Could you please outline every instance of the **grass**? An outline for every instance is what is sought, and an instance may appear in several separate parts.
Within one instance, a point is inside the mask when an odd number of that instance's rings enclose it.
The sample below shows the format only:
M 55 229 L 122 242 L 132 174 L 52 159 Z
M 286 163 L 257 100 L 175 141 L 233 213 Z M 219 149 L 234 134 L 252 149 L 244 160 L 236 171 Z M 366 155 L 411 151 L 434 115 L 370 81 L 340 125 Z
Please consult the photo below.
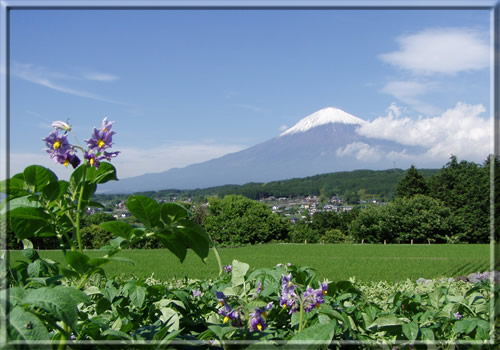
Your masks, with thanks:
M 490 269 L 490 246 L 486 244 L 466 245 L 357 245 L 327 244 L 323 245 L 309 244 L 269 244 L 232 248 L 221 248 L 219 251 L 223 264 L 230 264 L 235 259 L 250 264 L 251 268 L 272 267 L 279 263 L 291 263 L 302 266 L 310 266 L 316 269 L 319 277 L 334 280 L 341 280 L 353 277 L 361 281 L 403 281 L 407 279 L 453 277 L 479 271 L 483 272 Z M 121 252 L 118 256 L 132 259 L 137 265 L 123 262 L 114 262 L 104 265 L 107 276 L 123 275 L 133 275 L 137 277 L 150 277 L 154 272 L 154 277 L 162 280 L 187 277 L 197 279 L 215 278 L 218 274 L 218 266 L 214 255 L 211 250 L 205 264 L 190 250 L 183 264 L 167 249 L 157 249 L 155 250 L 128 250 Z M 60 251 L 39 251 L 42 258 L 48 258 L 62 263 L 64 259 Z M 23 258 L 21 251 L 9 251 L 9 259 L 12 263 Z M 99 250 L 86 251 L 90 257 L 98 257 L 104 255 Z

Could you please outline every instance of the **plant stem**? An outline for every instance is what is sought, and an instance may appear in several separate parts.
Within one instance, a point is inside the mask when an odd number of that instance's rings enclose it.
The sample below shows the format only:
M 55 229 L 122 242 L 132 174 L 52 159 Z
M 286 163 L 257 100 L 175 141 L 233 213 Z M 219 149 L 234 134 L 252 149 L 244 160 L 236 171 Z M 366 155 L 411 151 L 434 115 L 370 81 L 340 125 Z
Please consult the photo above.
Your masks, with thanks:
M 301 299 L 300 303 L 300 307 L 299 322 L 299 332 L 303 331 L 302 330 L 303 324 L 303 302 Z
M 80 232 L 80 224 L 81 208 L 85 184 L 87 168 L 85 165 L 83 176 L 81 182 L 81 186 L 80 191 L 77 208 L 76 225 L 76 231 L 78 243 L 79 252 L 82 253 L 81 233 Z
M 213 250 L 219 266 L 219 276 L 222 275 L 223 271 L 221 260 L 217 249 L 215 245 L 215 243 L 212 247 Z

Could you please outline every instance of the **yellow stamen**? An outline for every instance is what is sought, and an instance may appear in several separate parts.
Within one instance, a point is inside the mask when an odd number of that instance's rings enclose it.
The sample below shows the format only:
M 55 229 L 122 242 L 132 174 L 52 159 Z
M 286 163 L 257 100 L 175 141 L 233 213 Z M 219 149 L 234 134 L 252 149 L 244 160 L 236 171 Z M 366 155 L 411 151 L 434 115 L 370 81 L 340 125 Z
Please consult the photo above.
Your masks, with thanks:
M 61 145 L 61 142 L 57 140 L 58 141 L 54 142 L 53 147 L 56 151 Z
M 323 295 L 327 295 L 327 291 L 326 290 L 322 292 Z
M 257 327 L 259 331 L 262 331 L 263 325 L 262 327 L 261 323 L 258 323 L 256 327 Z
M 267 312 L 263 312 L 262 315 L 263 316 L 267 318 L 268 315 Z
M 318 303 L 314 306 L 317 308 L 320 308 L 320 303 Z
M 94 164 L 94 158 L 90 158 L 89 162 L 92 167 Z
M 283 305 L 283 308 L 286 308 L 287 306 L 287 304 L 285 302 Z
M 222 306 L 224 306 L 224 302 L 223 301 L 219 301 L 219 304 Z
M 227 316 L 226 315 L 223 322 L 226 323 L 228 322 L 230 318 Z
M 66 168 L 69 164 L 69 160 L 65 159 L 63 165 L 64 163 L 64 165 Z
M 97 143 L 97 144 L 99 148 L 103 148 L 105 146 L 105 142 L 103 140 L 99 139 Z

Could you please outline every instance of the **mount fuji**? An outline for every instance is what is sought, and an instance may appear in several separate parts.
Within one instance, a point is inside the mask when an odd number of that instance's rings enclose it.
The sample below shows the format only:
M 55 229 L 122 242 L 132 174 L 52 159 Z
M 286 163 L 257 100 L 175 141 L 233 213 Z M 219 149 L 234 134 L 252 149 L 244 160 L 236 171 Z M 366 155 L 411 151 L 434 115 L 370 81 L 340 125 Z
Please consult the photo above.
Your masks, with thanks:
M 250 182 L 264 182 L 311 176 L 324 173 L 362 169 L 382 170 L 393 168 L 394 162 L 388 154 L 395 152 L 403 152 L 411 153 L 421 151 L 420 148 L 404 146 L 394 142 L 364 137 L 355 131 L 366 122 L 337 108 L 327 107 L 307 116 L 278 136 L 246 149 L 204 162 L 190 165 L 183 168 L 175 168 L 162 172 L 142 175 L 100 185 L 100 193 L 128 193 L 144 191 L 154 191 L 164 189 L 188 189 L 203 188 L 228 184 L 244 184 Z

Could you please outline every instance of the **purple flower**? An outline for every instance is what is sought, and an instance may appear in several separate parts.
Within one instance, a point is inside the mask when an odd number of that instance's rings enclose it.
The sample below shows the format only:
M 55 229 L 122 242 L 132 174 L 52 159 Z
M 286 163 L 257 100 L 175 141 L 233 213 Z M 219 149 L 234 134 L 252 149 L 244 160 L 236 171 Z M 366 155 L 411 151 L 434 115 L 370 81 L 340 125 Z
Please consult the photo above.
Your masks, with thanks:
M 320 304 L 324 303 L 323 292 L 323 285 L 321 288 L 317 289 L 313 289 L 309 286 L 307 286 L 306 291 L 303 296 L 304 296 L 304 311 L 309 312 L 315 307 L 319 308 Z
M 194 290 L 192 290 L 192 293 L 193 297 L 197 298 L 201 296 L 201 291 L 198 289 Z
M 288 275 L 283 275 L 282 280 L 282 286 L 280 300 L 280 306 L 284 308 L 290 308 L 289 314 L 295 313 L 299 309 L 298 297 L 295 291 L 296 287 L 291 280 L 293 275 L 291 273 Z
M 252 332 L 258 331 L 262 331 L 268 327 L 268 326 L 265 322 L 262 316 L 264 312 L 262 309 L 257 309 L 252 313 L 250 313 L 250 318 L 249 322 L 250 322 L 249 330 Z
M 65 134 L 60 136 L 57 129 L 51 132 L 48 136 L 42 139 L 46 144 L 48 148 L 46 151 L 50 154 L 52 158 L 58 161 L 56 157 L 64 154 L 72 148 L 67 140 L 67 135 Z
M 80 164 L 80 159 L 75 155 L 73 150 L 69 150 L 65 152 L 67 153 L 61 154 L 56 154 L 54 158 L 58 163 L 62 164 L 67 167 L 70 163 L 74 169 L 75 168 Z
M 262 283 L 263 282 L 259 281 L 257 283 L 256 293 L 257 295 L 261 293 L 262 291 Z
M 97 169 L 98 169 L 100 164 L 100 160 L 103 158 L 98 156 L 95 153 L 91 152 L 85 151 L 84 158 L 89 162 L 87 163 L 91 166 L 93 166 Z
M 463 316 L 458 312 L 457 311 L 454 315 L 455 319 L 458 319 L 459 320 L 463 318 Z
M 231 273 L 232 271 L 232 265 L 223 265 L 223 268 L 226 273 Z
M 270 302 L 266 305 L 265 310 L 268 311 L 273 307 L 273 303 L 272 301 Z
M 112 144 L 112 135 L 116 134 L 111 130 L 111 126 L 113 122 L 108 122 L 106 117 L 102 123 L 102 127 L 99 129 L 94 128 L 93 133 L 91 138 L 85 141 L 90 149 L 95 151 L 100 152 L 107 148 L 110 148 Z
M 223 322 L 226 323 L 230 322 L 228 321 L 231 320 L 236 320 L 239 316 L 238 311 L 234 310 L 233 311 L 227 303 L 225 303 L 223 308 L 221 308 L 218 312 L 218 314 L 224 316 Z

